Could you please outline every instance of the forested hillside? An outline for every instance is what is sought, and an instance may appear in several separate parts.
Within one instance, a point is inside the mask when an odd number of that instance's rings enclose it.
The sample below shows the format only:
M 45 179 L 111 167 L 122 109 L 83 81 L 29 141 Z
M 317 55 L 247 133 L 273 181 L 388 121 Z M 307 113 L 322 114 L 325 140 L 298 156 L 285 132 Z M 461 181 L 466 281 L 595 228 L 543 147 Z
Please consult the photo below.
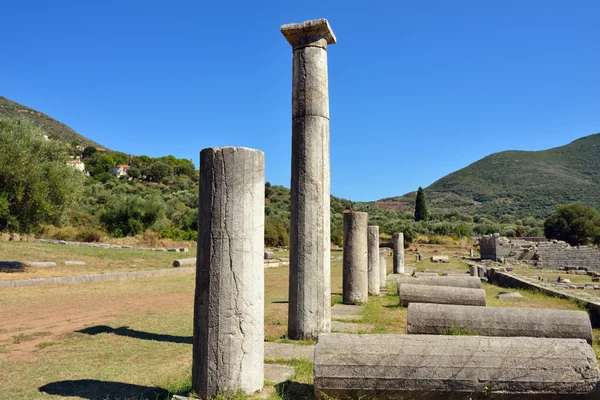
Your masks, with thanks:
M 29 120 L 36 126 L 45 132 L 48 136 L 66 143 L 74 143 L 86 146 L 100 147 L 99 144 L 79 134 L 68 126 L 43 113 L 0 96 L 0 117 L 8 118 L 12 119 L 25 118 Z
M 506 151 L 490 155 L 460 170 L 443 177 L 425 189 L 431 208 L 440 212 L 454 210 L 473 215 L 489 215 L 498 216 L 509 214 L 519 217 L 531 216 L 545 218 L 554 211 L 557 205 L 577 202 L 600 210 L 600 134 L 594 134 L 577 140 L 567 145 L 543 151 Z M 400 197 L 380 200 L 378 204 L 382 207 L 400 209 L 414 205 L 416 193 L 412 192 Z

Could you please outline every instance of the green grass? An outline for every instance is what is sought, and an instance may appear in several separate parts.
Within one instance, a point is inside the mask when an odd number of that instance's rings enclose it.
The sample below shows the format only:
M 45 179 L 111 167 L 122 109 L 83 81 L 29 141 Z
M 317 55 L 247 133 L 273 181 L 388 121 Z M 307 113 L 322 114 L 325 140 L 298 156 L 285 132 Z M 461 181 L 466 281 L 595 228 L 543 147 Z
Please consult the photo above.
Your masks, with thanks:
M 437 271 L 440 275 L 445 272 L 468 273 L 469 269 L 468 264 L 461 259 L 452 257 L 453 256 L 449 255 L 449 263 L 438 263 L 430 261 L 430 257 L 433 255 L 437 255 L 439 253 L 434 253 L 427 251 L 423 252 L 425 256 L 424 259 L 418 262 L 411 261 L 408 257 L 415 257 L 412 255 L 406 255 L 407 260 L 406 263 L 409 264 L 414 263 L 417 271 L 421 272 L 427 270 L 432 270 Z
M 103 400 L 109 390 L 115 398 L 167 399 L 170 394 L 191 390 L 191 347 L 194 283 L 194 276 L 174 276 L 129 281 L 76 285 L 52 286 L 0 290 L 0 308 L 5 322 L 21 315 L 28 316 L 26 321 L 38 321 L 48 315 L 60 316 L 33 330 L 34 322 L 0 327 L 0 375 L 0 400 L 17 398 L 50 399 L 51 395 L 38 389 L 50 385 L 49 390 L 70 398 L 91 398 L 73 391 L 78 388 L 87 390 Z M 300 342 L 287 339 L 287 285 L 289 272 L 287 268 L 265 269 L 265 337 L 270 341 L 301 344 L 315 344 L 311 341 Z M 406 332 L 407 308 L 400 307 L 395 284 L 390 282 L 390 294 L 371 297 L 365 306 L 359 322 L 373 326 L 372 333 L 401 334 Z M 287 382 L 272 388 L 269 399 L 313 399 L 312 364 L 305 360 L 266 360 L 294 366 L 296 374 Z M 575 302 L 546 296 L 537 292 L 518 290 L 526 298 L 506 300 L 496 299 L 497 293 L 506 289 L 484 284 L 489 306 L 580 309 Z M 332 263 L 332 304 L 341 300 L 341 260 Z M 58 331 L 62 323 L 75 315 L 97 315 L 89 322 L 62 332 Z M 435 264 L 435 268 L 444 267 L 451 269 L 467 268 L 459 259 L 449 264 Z M 594 331 L 594 350 L 600 355 L 600 328 Z M 127 251 L 113 250 L 109 257 L 128 257 Z M 71 383 L 71 389 L 60 387 L 61 382 Z M 417 267 L 432 269 L 425 261 Z M 233 398 L 244 399 L 252 397 L 235 394 Z M 73 248 L 60 248 L 70 254 Z
M 456 326 L 452 326 L 451 328 L 447 329 L 443 329 L 441 332 L 442 335 L 463 336 L 478 336 L 478 333 L 469 328 L 467 328 Z

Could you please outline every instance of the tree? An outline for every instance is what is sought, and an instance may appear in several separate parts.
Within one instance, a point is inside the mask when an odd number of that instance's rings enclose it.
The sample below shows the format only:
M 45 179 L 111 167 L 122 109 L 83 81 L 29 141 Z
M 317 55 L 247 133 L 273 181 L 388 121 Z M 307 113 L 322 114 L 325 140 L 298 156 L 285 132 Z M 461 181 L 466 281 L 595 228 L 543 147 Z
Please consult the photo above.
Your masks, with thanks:
M 111 153 L 105 152 L 94 152 L 86 161 L 86 169 L 95 180 L 100 180 L 100 176 L 104 176 L 109 173 L 111 168 L 115 166 L 115 161 Z
M 139 178 L 141 174 L 139 169 L 136 167 L 132 167 L 128 169 L 127 172 L 128 177 L 134 178 L 135 179 Z
M 64 215 L 77 200 L 82 192 L 85 176 L 79 171 L 67 165 L 68 155 L 68 146 L 58 141 L 50 141 L 43 139 L 44 132 L 26 120 L 0 118 L 0 229 L 28 232 L 34 231 L 41 223 L 59 224 Z
M 428 213 L 427 211 L 425 195 L 421 186 L 418 189 L 415 207 L 415 211 L 414 218 L 415 222 L 422 221 L 426 221 L 428 218 Z
M 165 178 L 169 176 L 171 172 L 169 165 L 161 161 L 159 161 L 152 164 L 149 169 L 149 175 L 151 176 L 153 181 L 157 182 L 161 182 Z
M 600 244 L 600 216 L 593 208 L 579 204 L 559 205 L 554 213 L 544 222 L 544 233 L 547 238 L 562 240 L 574 246 L 590 243 Z
M 100 221 L 113 236 L 118 237 L 129 235 L 135 235 L 143 232 L 164 216 L 165 212 L 165 205 L 163 201 L 159 196 L 153 195 L 144 198 L 138 195 L 129 194 L 119 195 L 110 196 L 106 204 L 104 210 L 100 216 Z
M 97 149 L 95 147 L 91 146 L 86 146 L 88 147 L 85 147 L 82 153 L 82 158 L 85 159 L 90 157 L 96 153 L 97 153 Z

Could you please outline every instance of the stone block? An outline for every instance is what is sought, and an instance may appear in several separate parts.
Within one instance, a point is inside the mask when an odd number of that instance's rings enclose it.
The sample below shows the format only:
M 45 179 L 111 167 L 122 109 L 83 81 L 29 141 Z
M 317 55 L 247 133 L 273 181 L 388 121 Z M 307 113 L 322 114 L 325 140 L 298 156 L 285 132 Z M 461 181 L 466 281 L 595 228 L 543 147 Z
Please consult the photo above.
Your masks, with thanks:
M 314 385 L 316 398 L 364 399 L 420 399 L 435 400 L 479 398 L 492 399 L 598 399 L 600 395 L 599 384 L 600 376 L 593 349 L 582 339 L 518 338 L 471 336 L 393 335 L 324 334 L 319 337 L 314 360 Z
M 525 297 L 520 294 L 522 293 L 517 292 L 499 292 L 497 296 L 496 297 L 500 299 L 517 299 Z
M 486 295 L 483 289 L 462 288 L 443 286 L 437 286 L 434 291 L 431 286 L 411 284 L 404 284 L 399 281 L 398 286 L 399 297 L 401 306 L 407 306 L 411 303 L 425 303 L 448 304 L 461 305 L 486 306 Z
M 174 260 L 172 265 L 174 266 L 172 267 L 179 267 L 183 265 L 196 265 L 196 258 L 185 258 L 187 259 L 182 259 Z
M 433 256 L 429 259 L 433 262 L 445 263 L 449 263 L 449 256 L 441 255 L 435 255 L 437 256 Z
M 464 334 L 486 336 L 564 338 L 582 339 L 592 344 L 592 327 L 588 314 L 584 311 L 507 307 L 484 307 L 413 303 L 408 306 L 407 330 L 409 334 L 451 334 L 456 330 Z
M 33 261 L 35 262 L 29 262 L 25 263 L 30 267 L 37 268 L 43 268 L 56 267 L 56 263 L 54 262 L 37 262 Z
M 423 276 L 416 278 L 402 278 L 397 281 L 401 284 L 412 284 L 432 286 L 444 286 L 468 288 L 479 289 L 482 287 L 481 280 L 476 277 L 451 275 L 453 276 Z

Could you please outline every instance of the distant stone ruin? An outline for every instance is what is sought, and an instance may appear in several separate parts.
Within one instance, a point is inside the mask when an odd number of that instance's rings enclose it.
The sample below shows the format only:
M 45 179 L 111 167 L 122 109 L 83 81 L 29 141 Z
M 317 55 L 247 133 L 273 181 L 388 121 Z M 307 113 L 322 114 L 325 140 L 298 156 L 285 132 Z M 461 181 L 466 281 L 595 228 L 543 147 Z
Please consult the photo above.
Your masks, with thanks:
M 571 246 L 564 241 L 550 240 L 543 238 L 511 238 L 501 237 L 497 234 L 483 236 L 480 240 L 480 249 L 481 259 L 499 262 L 512 260 L 526 262 L 541 267 L 561 269 L 577 268 L 600 271 L 600 251 L 588 246 Z

